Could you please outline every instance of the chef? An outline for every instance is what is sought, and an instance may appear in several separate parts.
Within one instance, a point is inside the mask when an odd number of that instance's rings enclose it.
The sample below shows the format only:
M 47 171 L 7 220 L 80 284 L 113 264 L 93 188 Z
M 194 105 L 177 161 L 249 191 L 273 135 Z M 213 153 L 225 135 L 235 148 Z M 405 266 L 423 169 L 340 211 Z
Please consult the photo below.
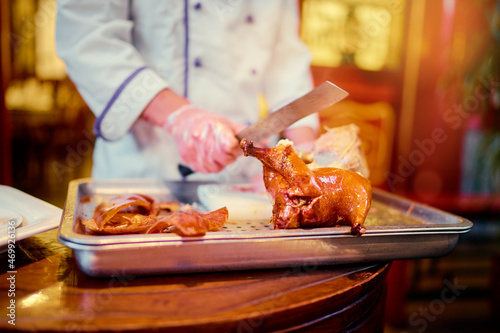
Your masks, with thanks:
M 298 36 L 299 16 L 296 0 L 208 0 L 204 1 L 176 0 L 117 0 L 113 1 L 93 0 L 57 0 L 56 43 L 58 55 L 65 61 L 68 74 L 95 115 L 94 132 L 97 138 L 94 149 L 92 177 L 97 178 L 160 178 L 174 180 L 180 179 L 179 166 L 186 166 L 195 171 L 188 179 L 238 181 L 247 180 L 262 168 L 255 161 L 243 157 L 235 133 L 259 119 L 258 95 L 263 94 L 271 111 L 307 93 L 313 87 L 309 69 L 310 54 Z M 284 134 L 297 144 L 306 144 L 315 138 L 318 124 L 317 116 L 309 116 L 292 125 Z

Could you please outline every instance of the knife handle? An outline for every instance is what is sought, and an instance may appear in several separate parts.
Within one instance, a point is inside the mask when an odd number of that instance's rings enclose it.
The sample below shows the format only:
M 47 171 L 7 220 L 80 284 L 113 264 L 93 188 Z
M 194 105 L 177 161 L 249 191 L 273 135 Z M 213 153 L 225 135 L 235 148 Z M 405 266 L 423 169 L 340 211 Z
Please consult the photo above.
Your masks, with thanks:
M 181 164 L 178 164 L 178 170 L 182 177 L 184 181 L 185 179 L 185 178 L 191 174 L 195 173 L 195 171 L 194 171 L 190 168 Z

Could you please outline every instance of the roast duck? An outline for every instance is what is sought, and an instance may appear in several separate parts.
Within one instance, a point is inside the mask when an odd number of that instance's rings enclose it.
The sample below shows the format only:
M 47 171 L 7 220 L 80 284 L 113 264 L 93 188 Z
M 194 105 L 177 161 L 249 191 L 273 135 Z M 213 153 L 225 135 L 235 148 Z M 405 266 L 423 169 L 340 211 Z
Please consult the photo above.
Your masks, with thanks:
M 244 139 L 239 143 L 245 155 L 257 158 L 263 164 L 263 175 L 265 187 L 273 203 L 273 215 L 271 219 L 275 229 L 329 227 L 346 224 L 351 226 L 351 234 L 356 235 L 362 235 L 365 231 L 363 224 L 371 204 L 372 191 L 370 181 L 355 171 L 331 167 L 319 167 L 310 169 L 304 161 L 295 152 L 293 145 L 287 144 L 279 144 L 273 148 L 259 148 L 254 146 L 252 142 Z

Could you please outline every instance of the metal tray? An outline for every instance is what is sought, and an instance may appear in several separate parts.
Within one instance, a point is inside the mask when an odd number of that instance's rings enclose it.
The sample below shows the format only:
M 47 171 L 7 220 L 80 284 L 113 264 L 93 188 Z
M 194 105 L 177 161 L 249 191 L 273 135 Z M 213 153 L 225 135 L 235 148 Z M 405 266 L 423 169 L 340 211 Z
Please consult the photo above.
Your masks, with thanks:
M 109 276 L 144 275 L 250 269 L 279 268 L 291 266 L 311 266 L 398 260 L 442 256 L 451 252 L 456 245 L 460 234 L 468 232 L 472 227 L 472 223 L 466 219 L 375 189 L 373 193 L 372 207 L 365 222 L 366 233 L 360 237 L 349 235 L 350 227 L 274 230 L 267 220 L 231 220 L 231 211 L 229 211 L 229 220 L 223 231 L 207 233 L 204 237 L 183 237 L 173 234 L 87 235 L 79 221 L 92 216 L 95 205 L 113 196 L 130 193 L 141 193 L 162 201 L 175 200 L 185 203 L 198 204 L 197 186 L 207 183 L 153 180 L 107 180 L 82 179 L 72 181 L 69 185 L 66 203 L 58 233 L 59 241 L 74 250 L 76 261 L 83 272 L 91 276 Z

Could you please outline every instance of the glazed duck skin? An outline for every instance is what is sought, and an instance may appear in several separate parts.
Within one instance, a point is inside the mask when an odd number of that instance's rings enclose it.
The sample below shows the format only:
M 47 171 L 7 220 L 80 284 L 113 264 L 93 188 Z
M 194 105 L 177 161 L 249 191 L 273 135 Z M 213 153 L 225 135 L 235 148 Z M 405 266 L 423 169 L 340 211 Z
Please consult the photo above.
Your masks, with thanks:
M 260 160 L 263 165 L 263 174 L 265 187 L 273 202 L 273 215 L 271 221 L 276 229 L 327 227 L 343 224 L 351 225 L 351 234 L 360 235 L 365 232 L 363 224 L 371 204 L 371 184 L 366 178 L 353 171 L 327 167 L 310 170 L 295 152 L 291 145 L 279 145 L 274 148 L 255 148 L 252 143 L 243 138 L 240 145 L 246 156 L 252 156 Z
M 173 232 L 181 236 L 201 236 L 205 235 L 207 231 L 216 231 L 221 229 L 228 219 L 228 211 L 226 207 L 221 208 L 217 210 L 203 214 L 193 210 L 189 204 L 187 208 L 182 208 L 179 202 L 172 201 L 168 202 L 156 202 L 149 196 L 138 194 L 132 194 L 130 195 L 122 195 L 114 197 L 102 202 L 94 209 L 94 213 L 92 217 L 88 219 L 81 219 L 82 225 L 92 233 L 104 235 L 142 233 L 152 233 Z

